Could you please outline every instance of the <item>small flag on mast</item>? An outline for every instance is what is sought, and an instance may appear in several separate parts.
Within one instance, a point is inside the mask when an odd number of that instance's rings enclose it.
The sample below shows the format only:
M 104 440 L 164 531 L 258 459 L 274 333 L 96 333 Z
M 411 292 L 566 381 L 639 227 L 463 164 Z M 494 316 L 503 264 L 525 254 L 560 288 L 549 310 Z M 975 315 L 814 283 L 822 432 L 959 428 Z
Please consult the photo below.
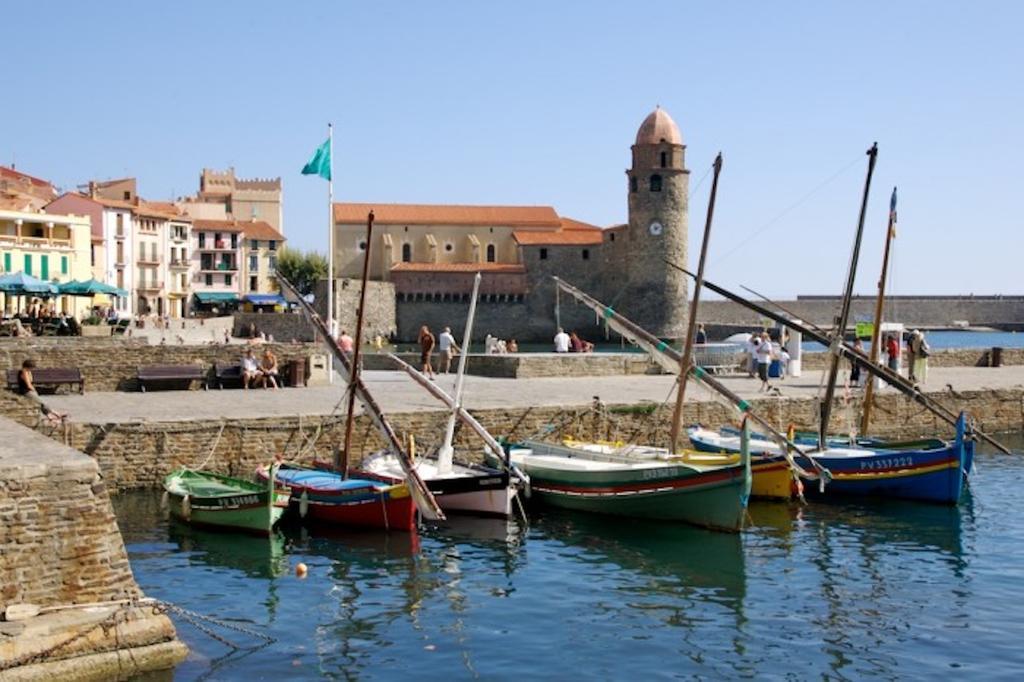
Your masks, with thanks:
M 305 175 L 317 175 L 329 181 L 332 179 L 331 166 L 331 160 L 330 141 L 329 139 L 318 147 L 310 161 L 303 168 L 301 173 Z
M 890 237 L 895 239 L 896 235 L 897 209 L 897 189 L 895 186 L 891 195 L 890 208 Z

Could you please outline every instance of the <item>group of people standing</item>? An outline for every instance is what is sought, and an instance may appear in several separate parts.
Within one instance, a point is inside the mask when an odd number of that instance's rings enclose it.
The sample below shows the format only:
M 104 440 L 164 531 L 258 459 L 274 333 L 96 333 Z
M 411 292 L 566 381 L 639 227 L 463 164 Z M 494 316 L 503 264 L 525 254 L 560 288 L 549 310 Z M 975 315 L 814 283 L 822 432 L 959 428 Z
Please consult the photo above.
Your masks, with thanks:
M 923 332 L 915 328 L 907 337 L 906 342 L 907 364 L 907 378 L 913 383 L 923 383 L 927 380 L 928 360 L 931 351 Z M 895 373 L 899 373 L 902 350 L 897 333 L 891 333 L 884 336 L 881 340 L 881 349 L 885 356 L 886 367 Z M 861 386 L 864 377 L 861 371 L 861 363 L 851 359 L 850 386 Z M 858 337 L 854 343 L 854 350 L 866 354 L 862 340 Z
M 771 389 L 769 378 L 769 371 L 772 362 L 777 360 L 779 364 L 779 376 L 783 381 L 788 371 L 790 356 L 784 344 L 779 344 L 778 349 L 772 341 L 769 332 L 766 330 L 759 333 L 755 332 L 749 338 L 747 342 L 748 364 L 748 375 L 752 377 L 757 376 L 761 381 L 760 391 L 767 391 Z

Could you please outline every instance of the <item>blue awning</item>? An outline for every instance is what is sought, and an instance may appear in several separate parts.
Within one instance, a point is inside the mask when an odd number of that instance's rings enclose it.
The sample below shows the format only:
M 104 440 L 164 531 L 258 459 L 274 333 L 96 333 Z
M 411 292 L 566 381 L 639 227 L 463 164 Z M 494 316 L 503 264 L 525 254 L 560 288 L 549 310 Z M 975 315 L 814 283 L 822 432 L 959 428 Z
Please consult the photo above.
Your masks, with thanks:
M 282 296 L 278 294 L 247 294 L 244 300 L 254 305 L 264 306 L 269 305 L 282 305 L 286 304 L 286 299 Z
M 201 303 L 217 303 L 238 302 L 238 295 L 231 292 L 195 292 L 196 299 Z

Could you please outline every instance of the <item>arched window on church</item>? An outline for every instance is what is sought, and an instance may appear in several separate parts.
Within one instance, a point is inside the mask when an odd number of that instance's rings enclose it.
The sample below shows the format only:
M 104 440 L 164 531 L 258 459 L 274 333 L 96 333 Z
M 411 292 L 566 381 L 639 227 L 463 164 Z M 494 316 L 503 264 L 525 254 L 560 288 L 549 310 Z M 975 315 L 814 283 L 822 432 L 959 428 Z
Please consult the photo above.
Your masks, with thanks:
M 630 178 L 630 192 L 635 194 L 638 190 L 638 182 L 636 176 Z
M 659 174 L 655 174 L 650 176 L 650 192 L 662 192 L 662 178 Z
M 405 242 L 402 247 L 402 262 L 411 262 L 412 258 L 412 251 L 411 244 Z
M 496 261 L 496 255 L 495 246 L 492 244 L 488 244 L 486 252 L 486 258 L 487 262 L 492 263 Z
M 661 168 L 666 168 L 667 166 L 667 153 L 663 151 L 660 154 L 660 164 Z

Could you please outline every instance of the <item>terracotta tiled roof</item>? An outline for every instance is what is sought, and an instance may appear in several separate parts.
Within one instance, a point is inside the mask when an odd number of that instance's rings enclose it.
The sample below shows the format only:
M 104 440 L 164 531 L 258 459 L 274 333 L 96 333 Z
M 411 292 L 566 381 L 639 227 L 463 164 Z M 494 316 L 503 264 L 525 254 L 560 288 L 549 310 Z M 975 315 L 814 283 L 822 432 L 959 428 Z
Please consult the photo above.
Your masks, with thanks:
M 9 167 L 0 166 L 0 177 L 4 177 L 12 179 L 26 180 L 31 184 L 42 187 L 53 186 L 50 182 L 21 172 Z
M 193 226 L 195 230 L 206 231 L 233 232 L 243 233 L 245 223 L 233 220 L 217 220 L 193 219 Z
M 561 230 L 517 230 L 513 232 L 513 236 L 517 243 L 524 246 L 545 245 L 565 245 L 569 246 L 584 245 L 600 245 L 603 241 L 603 230 L 598 227 L 578 221 L 566 218 L 561 218 Z
M 479 272 L 490 273 L 525 273 L 525 267 L 521 264 L 493 263 L 429 263 L 399 262 L 391 267 L 391 272 L 395 273 L 406 272 L 438 272 L 471 273 Z
M 155 202 L 139 200 L 136 211 L 139 215 L 175 219 L 183 219 L 188 220 L 189 218 L 181 215 L 175 205 L 169 202 Z
M 128 201 L 114 200 L 101 197 L 94 197 L 84 196 L 87 198 L 106 207 L 126 209 L 133 211 L 135 211 L 137 207 L 135 203 Z
M 22 212 L 30 212 L 32 208 L 30 200 L 26 198 L 10 197 L 0 197 L 0 209 L 17 211 Z
M 243 233 L 246 238 L 264 240 L 270 240 L 285 241 L 283 235 L 264 221 L 211 220 L 203 219 L 193 219 L 193 226 L 194 230 L 236 233 Z
M 266 240 L 285 241 L 285 237 L 265 221 L 249 221 L 251 222 L 240 223 L 243 227 L 245 237 L 249 239 Z
M 486 206 L 352 203 L 335 203 L 334 208 L 334 219 L 336 223 L 351 224 L 364 224 L 370 210 L 374 211 L 376 224 L 425 225 L 509 226 L 514 227 L 560 227 L 560 220 L 553 207 L 541 206 Z

